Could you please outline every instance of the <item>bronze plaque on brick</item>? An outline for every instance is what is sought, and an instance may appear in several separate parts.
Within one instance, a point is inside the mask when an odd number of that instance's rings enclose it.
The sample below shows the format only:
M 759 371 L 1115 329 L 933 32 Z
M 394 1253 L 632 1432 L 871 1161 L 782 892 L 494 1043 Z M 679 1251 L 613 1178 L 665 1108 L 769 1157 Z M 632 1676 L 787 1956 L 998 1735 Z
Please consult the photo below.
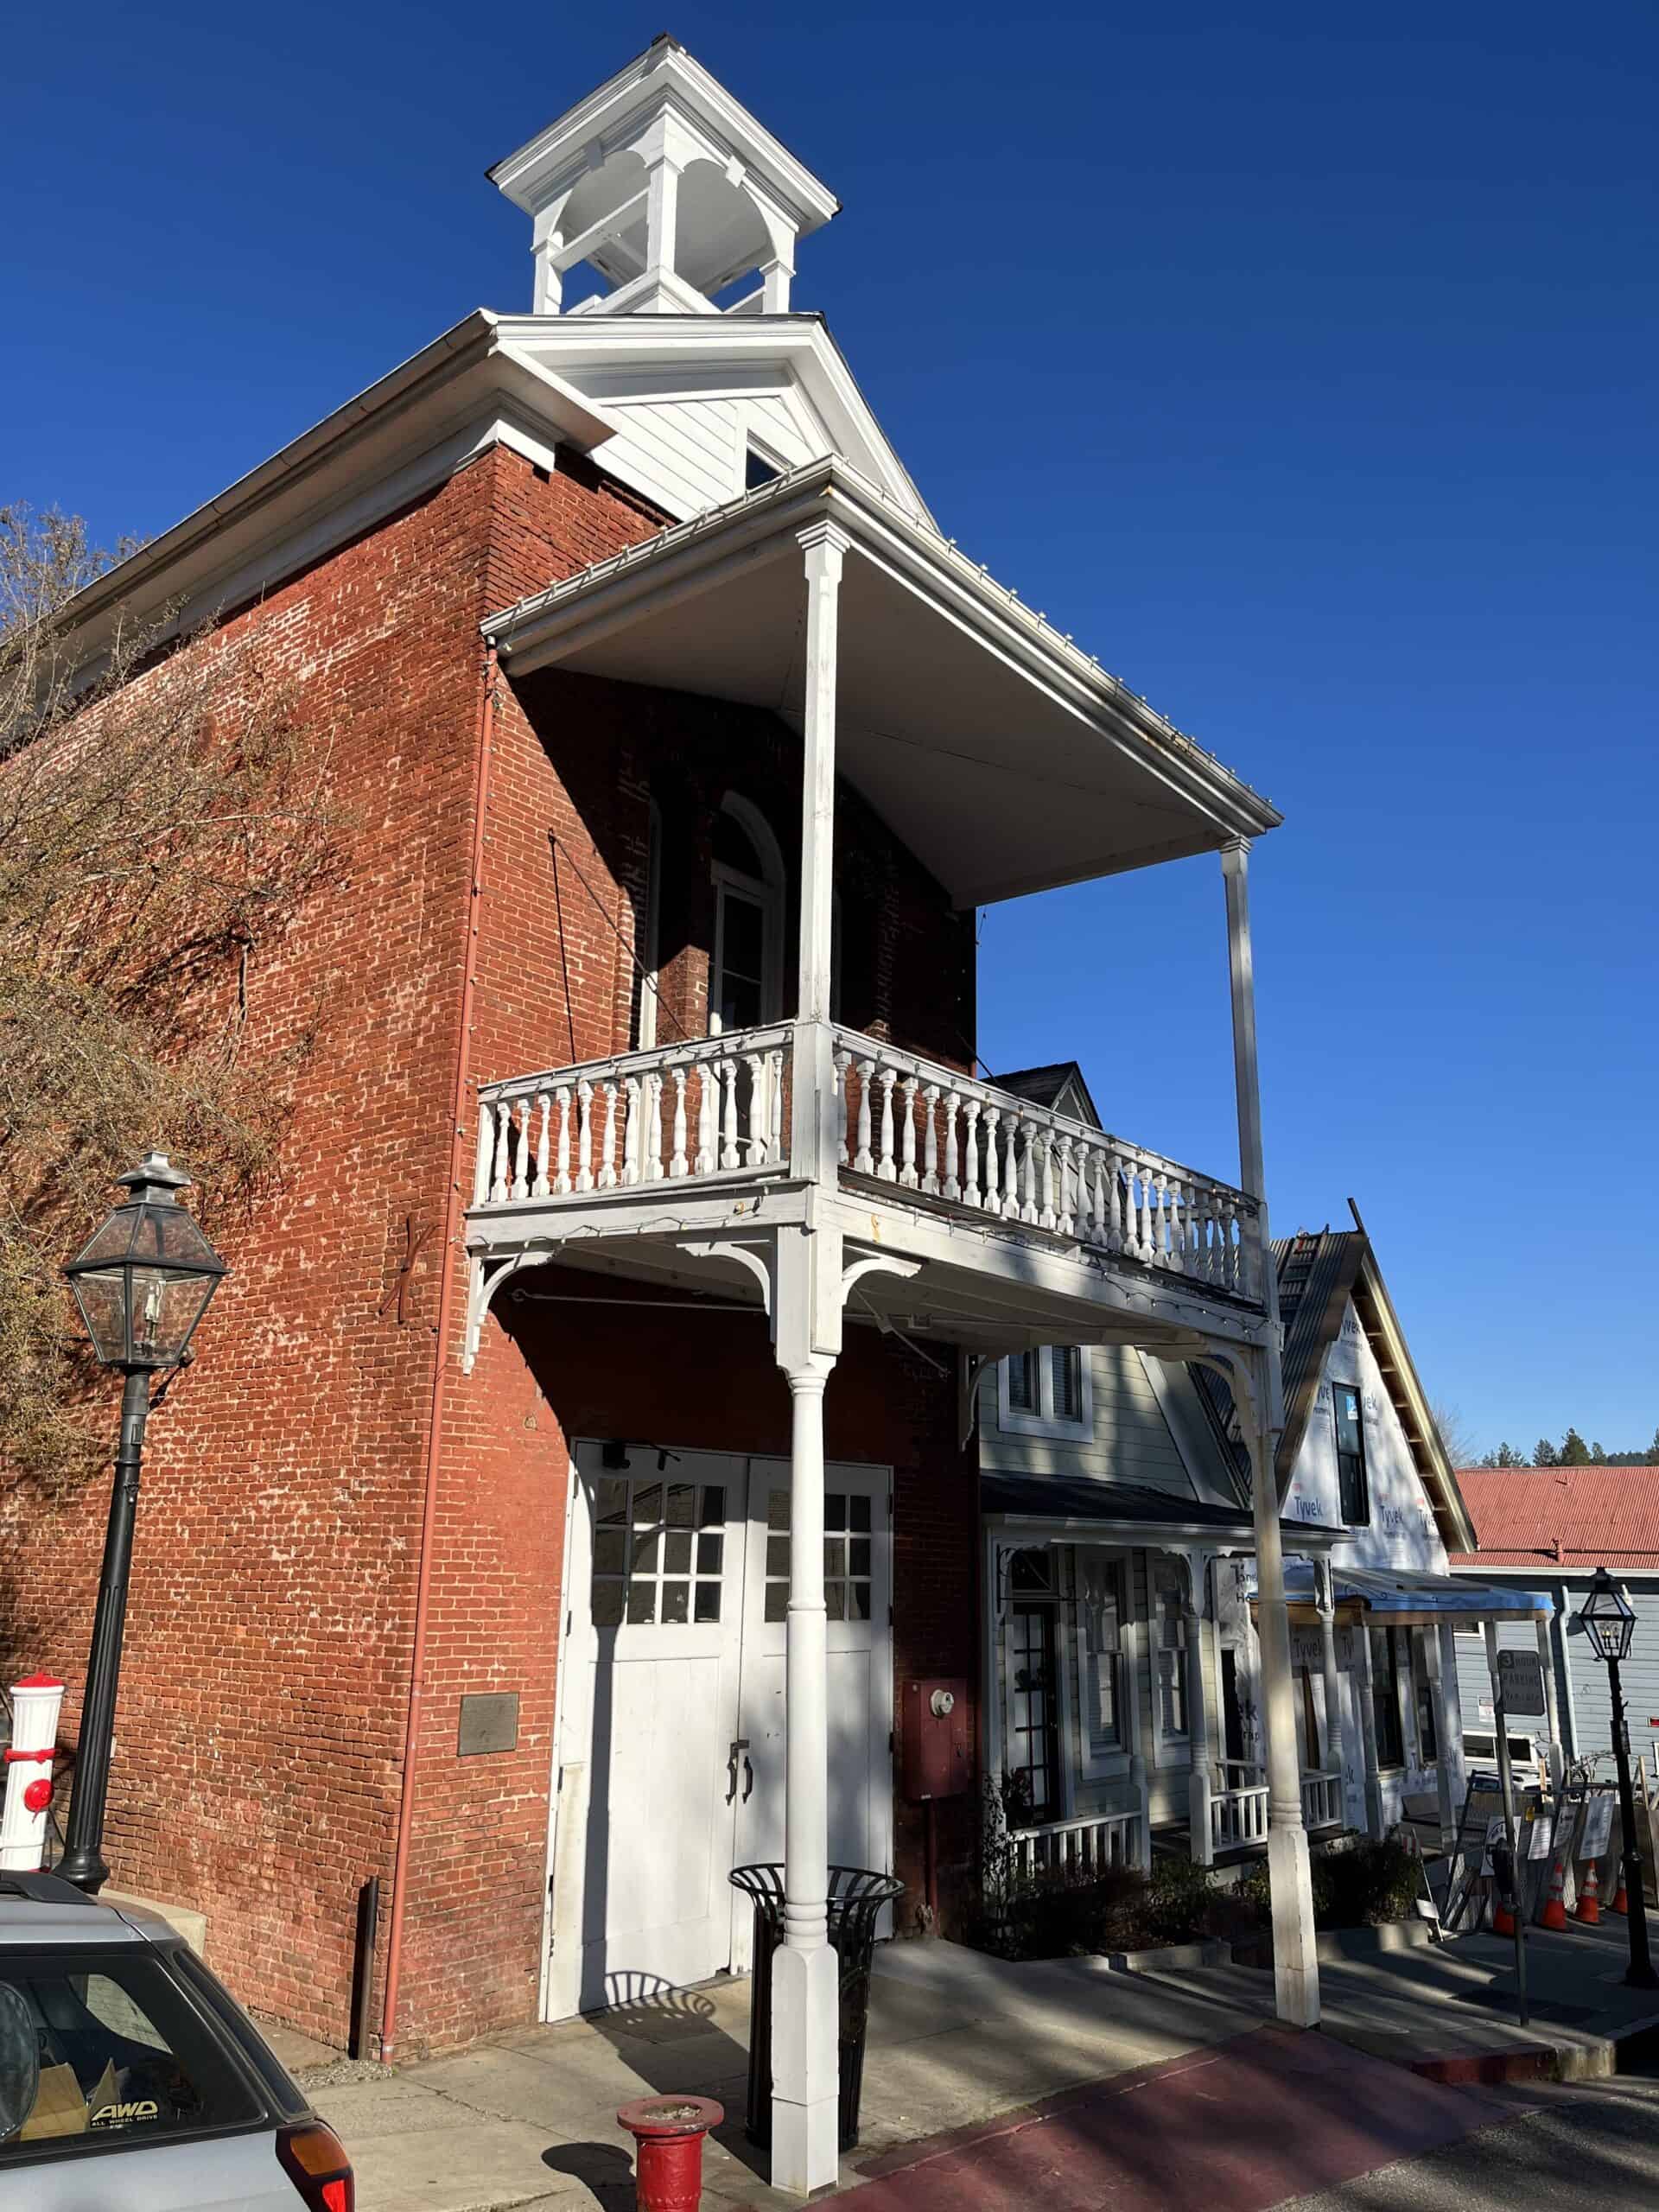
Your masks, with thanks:
M 461 1697 L 457 1755 L 470 1756 L 515 1750 L 518 1738 L 518 1694 L 515 1693 L 469 1694 Z

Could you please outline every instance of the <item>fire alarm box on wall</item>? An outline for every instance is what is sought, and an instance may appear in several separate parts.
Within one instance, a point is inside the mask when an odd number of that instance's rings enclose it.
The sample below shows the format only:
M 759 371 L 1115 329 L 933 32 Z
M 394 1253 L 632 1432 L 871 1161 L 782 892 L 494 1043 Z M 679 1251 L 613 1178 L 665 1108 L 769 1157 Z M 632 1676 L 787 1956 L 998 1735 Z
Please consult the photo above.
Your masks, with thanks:
M 911 1802 L 953 1796 L 968 1791 L 972 1783 L 971 1719 L 966 1681 L 957 1679 L 909 1680 L 903 1684 L 901 1714 L 902 1770 L 901 1796 Z

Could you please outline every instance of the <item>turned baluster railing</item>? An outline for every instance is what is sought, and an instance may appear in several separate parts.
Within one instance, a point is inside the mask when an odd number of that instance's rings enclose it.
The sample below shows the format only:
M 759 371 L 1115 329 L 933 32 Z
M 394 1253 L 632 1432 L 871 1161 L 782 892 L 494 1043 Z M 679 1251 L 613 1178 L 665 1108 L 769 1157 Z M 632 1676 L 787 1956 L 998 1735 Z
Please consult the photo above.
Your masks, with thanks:
M 664 1181 L 780 1168 L 785 1164 L 783 1130 L 788 1032 L 779 1026 L 667 1047 L 482 1087 L 474 1204 L 499 1205 L 626 1190 Z
M 857 1033 L 836 1029 L 830 1054 L 839 1169 L 991 1223 L 1012 1224 L 1259 1301 L 1262 1277 L 1258 1209 L 1239 1192 L 1052 1109 Z M 474 1204 L 495 1206 L 594 1196 L 660 1183 L 787 1168 L 785 1093 L 791 1077 L 791 1030 L 780 1024 L 553 1071 L 481 1088 Z
M 1020 1224 L 1248 1298 L 1259 1299 L 1262 1277 L 1257 1210 L 1243 1193 L 1060 1114 L 854 1033 L 837 1030 L 834 1056 L 840 1130 L 839 1160 L 843 1169 L 996 1219 Z

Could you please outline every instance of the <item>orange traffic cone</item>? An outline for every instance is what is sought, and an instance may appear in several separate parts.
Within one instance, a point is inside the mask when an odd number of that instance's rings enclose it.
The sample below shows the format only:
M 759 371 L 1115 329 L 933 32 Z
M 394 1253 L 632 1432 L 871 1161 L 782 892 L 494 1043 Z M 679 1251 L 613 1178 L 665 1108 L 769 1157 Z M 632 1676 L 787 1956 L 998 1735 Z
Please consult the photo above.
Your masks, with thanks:
M 1516 1933 L 1516 1920 L 1512 1909 L 1494 1891 L 1491 1930 L 1494 1936 L 1501 1937 L 1513 1937 Z
M 1627 1917 L 1629 1910 L 1624 1872 L 1622 1860 L 1619 1868 L 1617 1891 L 1610 1904 L 1609 1910 L 1616 1915 Z
M 1549 1892 L 1540 1917 L 1540 1927 L 1554 1931 L 1565 1930 L 1567 1924 L 1567 1916 L 1564 1900 L 1565 1862 L 1559 1853 L 1553 1859 Z
M 1599 1878 L 1597 1862 L 1590 1860 L 1574 1916 L 1581 1924 L 1598 1925 L 1600 1918 L 1599 1897 Z

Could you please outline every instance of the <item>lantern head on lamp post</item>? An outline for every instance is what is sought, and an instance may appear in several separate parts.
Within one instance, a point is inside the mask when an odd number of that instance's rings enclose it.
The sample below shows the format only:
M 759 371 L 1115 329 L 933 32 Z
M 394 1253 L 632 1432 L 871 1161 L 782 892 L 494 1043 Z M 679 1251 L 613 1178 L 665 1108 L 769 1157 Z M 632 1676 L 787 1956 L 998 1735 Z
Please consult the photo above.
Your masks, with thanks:
M 192 1336 L 226 1269 L 194 1217 L 178 1202 L 177 1193 L 191 1181 L 162 1154 L 152 1152 L 136 1167 L 116 1179 L 131 1195 L 111 1212 L 66 1272 L 100 1363 L 130 1372 L 175 1367 L 185 1359 Z
M 65 1270 L 99 1360 L 124 1375 L 121 1425 L 88 1669 L 66 1850 L 57 1872 L 95 1895 L 109 1874 L 101 1851 L 143 1437 L 152 1374 L 185 1363 L 197 1326 L 227 1268 L 177 1196 L 190 1179 L 154 1151 L 117 1180 L 130 1192 Z
M 1605 1662 L 1619 1662 L 1629 1656 L 1637 1618 L 1627 1597 L 1604 1566 L 1597 1570 L 1578 1618 L 1596 1656 Z
M 1659 1989 L 1659 1979 L 1651 1962 L 1645 1913 L 1643 1861 L 1637 1847 L 1633 1786 L 1630 1766 L 1628 1731 L 1619 1672 L 1620 1662 L 1630 1654 L 1637 1618 L 1628 1598 L 1603 1565 L 1597 1569 L 1577 1621 L 1596 1656 L 1608 1666 L 1623 1834 L 1621 1859 L 1629 1910 L 1628 1924 L 1630 1961 L 1624 1979 L 1628 1986 Z

